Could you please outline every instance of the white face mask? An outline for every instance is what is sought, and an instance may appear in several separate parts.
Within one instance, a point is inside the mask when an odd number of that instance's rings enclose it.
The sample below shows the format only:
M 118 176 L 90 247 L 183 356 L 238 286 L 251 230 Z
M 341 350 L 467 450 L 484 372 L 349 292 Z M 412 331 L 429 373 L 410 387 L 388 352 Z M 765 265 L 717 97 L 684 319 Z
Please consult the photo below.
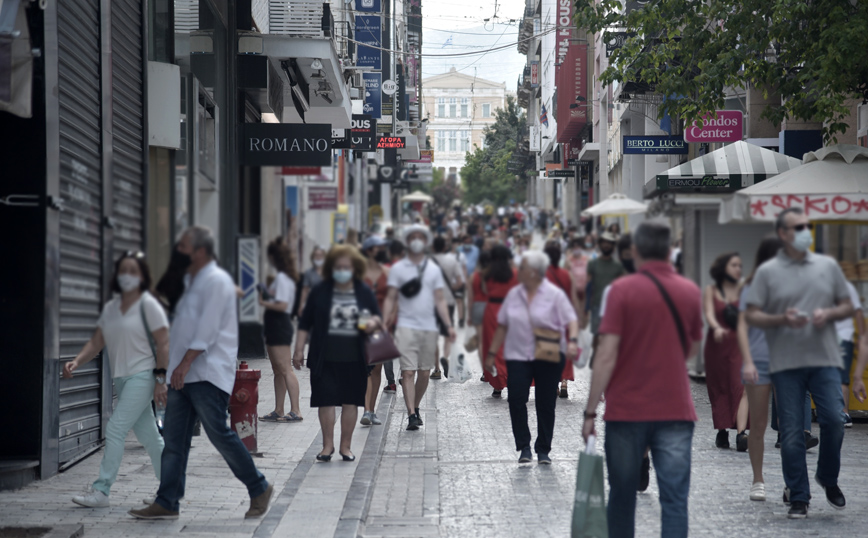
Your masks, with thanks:
M 420 239 L 415 239 L 411 241 L 409 246 L 411 251 L 416 254 L 423 252 L 425 248 L 425 242 Z
M 795 232 L 794 239 L 792 243 L 792 247 L 796 250 L 800 252 L 807 252 L 813 243 L 813 236 L 811 231 L 807 229 Z
M 140 277 L 128 274 L 120 274 L 117 278 L 118 284 L 122 291 L 129 292 L 134 290 L 139 287 L 140 287 L 141 281 Z
M 316 267 L 318 267 L 322 266 L 325 260 L 323 259 L 315 259 L 314 258 L 313 263 Z

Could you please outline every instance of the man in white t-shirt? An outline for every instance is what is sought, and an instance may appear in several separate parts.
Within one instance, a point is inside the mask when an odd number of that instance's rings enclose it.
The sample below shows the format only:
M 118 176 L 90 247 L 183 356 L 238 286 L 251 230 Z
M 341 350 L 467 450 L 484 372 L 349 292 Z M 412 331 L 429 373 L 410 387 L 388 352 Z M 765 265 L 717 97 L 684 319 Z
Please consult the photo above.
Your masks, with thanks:
M 446 238 L 439 236 L 433 240 L 433 248 L 434 254 L 433 259 L 442 270 L 442 275 L 446 281 L 444 294 L 446 299 L 450 323 L 454 318 L 457 303 L 455 290 L 459 289 L 464 283 L 464 272 L 455 254 L 448 252 Z M 443 352 L 440 356 L 440 363 L 443 367 L 443 371 L 447 378 L 449 365 L 448 361 L 451 351 L 451 341 L 447 338 L 444 343 Z M 435 366 L 435 370 L 431 377 L 433 379 L 440 379 L 442 374 L 439 366 Z M 449 336 L 444 326 L 440 323 L 439 327 L 441 336 Z
M 446 286 L 440 270 L 424 253 L 430 238 L 429 230 L 421 225 L 411 225 L 402 230 L 404 242 L 408 247 L 408 255 L 391 267 L 388 279 L 388 291 L 384 307 L 384 318 L 390 326 L 397 315 L 396 343 L 401 355 L 402 386 L 409 417 L 408 431 L 418 430 L 423 423 L 420 416 L 419 405 L 428 385 L 431 370 L 435 367 L 437 348 L 438 329 L 434 309 L 447 329 L 448 338 L 454 343 L 455 335 L 449 315 L 444 290 Z
M 453 214 L 451 220 L 448 221 L 446 225 L 450 229 L 451 233 L 453 239 L 458 237 L 460 230 L 461 226 L 454 213 Z

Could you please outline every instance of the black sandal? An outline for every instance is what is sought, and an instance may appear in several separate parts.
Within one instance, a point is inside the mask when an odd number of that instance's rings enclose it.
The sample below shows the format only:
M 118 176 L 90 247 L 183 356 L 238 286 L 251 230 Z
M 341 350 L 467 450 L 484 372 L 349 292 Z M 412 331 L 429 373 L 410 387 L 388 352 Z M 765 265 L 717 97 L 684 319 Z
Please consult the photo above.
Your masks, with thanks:
M 316 456 L 316 460 L 322 462 L 330 462 L 334 453 L 334 449 L 330 454 L 325 455 L 323 454 L 319 454 Z
M 340 453 L 340 454 L 345 462 L 351 462 L 355 461 L 356 458 L 354 454 L 353 456 L 348 456 L 342 453 Z

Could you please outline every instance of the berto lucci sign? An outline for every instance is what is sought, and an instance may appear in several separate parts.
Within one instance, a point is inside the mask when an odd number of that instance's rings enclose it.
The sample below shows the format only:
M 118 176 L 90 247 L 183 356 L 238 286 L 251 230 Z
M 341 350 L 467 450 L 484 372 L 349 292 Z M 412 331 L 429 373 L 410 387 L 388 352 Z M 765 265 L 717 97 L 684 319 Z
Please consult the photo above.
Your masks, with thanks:
M 623 136 L 623 154 L 688 154 L 688 147 L 684 140 L 679 136 L 653 136 Z
M 707 114 L 701 120 L 695 120 L 691 125 L 686 127 L 684 133 L 684 140 L 691 143 L 727 142 L 735 142 L 743 139 L 743 130 L 744 116 L 742 111 L 725 110 Z

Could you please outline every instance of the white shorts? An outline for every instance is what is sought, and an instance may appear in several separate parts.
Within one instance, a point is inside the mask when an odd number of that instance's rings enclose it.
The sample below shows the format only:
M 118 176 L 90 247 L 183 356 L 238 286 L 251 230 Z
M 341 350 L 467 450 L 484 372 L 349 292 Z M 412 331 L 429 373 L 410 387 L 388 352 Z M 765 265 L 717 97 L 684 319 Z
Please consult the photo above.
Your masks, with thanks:
M 395 332 L 396 345 L 401 355 L 399 360 L 401 371 L 433 370 L 437 362 L 437 350 L 438 332 L 398 327 Z

